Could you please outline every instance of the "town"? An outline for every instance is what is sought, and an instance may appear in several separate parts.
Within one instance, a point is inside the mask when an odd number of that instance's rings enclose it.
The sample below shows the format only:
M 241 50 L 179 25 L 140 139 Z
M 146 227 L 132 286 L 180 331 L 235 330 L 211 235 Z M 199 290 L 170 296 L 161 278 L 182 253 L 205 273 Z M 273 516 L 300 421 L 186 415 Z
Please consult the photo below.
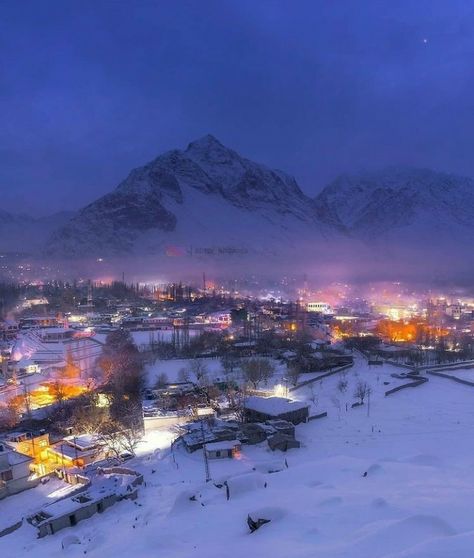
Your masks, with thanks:
M 0 359 L 0 447 L 2 518 L 0 537 L 12 536 L 19 529 L 29 529 L 41 538 L 82 521 L 124 499 L 137 503 L 164 456 L 176 465 L 188 454 L 201 457 L 188 468 L 204 480 L 222 487 L 228 499 L 265 483 L 263 475 L 285 470 L 290 455 L 303 445 L 305 425 L 316 424 L 322 433 L 329 416 L 340 418 L 362 406 L 370 417 L 370 405 L 407 387 L 418 387 L 434 378 L 474 387 L 474 299 L 457 294 L 417 294 L 400 283 L 380 284 L 361 293 L 359 288 L 337 283 L 321 289 L 287 278 L 270 287 L 254 278 L 241 284 L 208 279 L 203 272 L 201 285 L 179 283 L 147 284 L 105 283 L 88 280 L 1 284 Z M 248 518 L 251 532 L 272 520 L 270 516 Z M 266 450 L 279 457 L 255 459 L 256 452 Z M 235 462 L 234 469 L 222 475 L 222 461 Z M 250 455 L 259 466 L 244 466 Z M 221 481 L 214 475 L 218 462 Z M 202 498 L 191 493 L 190 500 Z

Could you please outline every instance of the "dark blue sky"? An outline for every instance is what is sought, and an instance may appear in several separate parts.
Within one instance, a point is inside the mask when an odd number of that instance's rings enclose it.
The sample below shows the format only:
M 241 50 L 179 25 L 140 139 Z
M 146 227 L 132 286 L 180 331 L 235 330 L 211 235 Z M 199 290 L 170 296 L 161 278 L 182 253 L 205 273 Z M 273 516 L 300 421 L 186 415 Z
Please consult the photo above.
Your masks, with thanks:
M 306 192 L 315 193 L 338 173 L 389 164 L 408 164 L 431 167 L 474 176 L 474 0 L 396 0 L 224 1 L 175 1 L 3 0 L 0 4 L 0 209 L 44 214 L 65 208 L 77 208 L 113 188 L 132 169 L 167 149 L 184 146 L 190 141 L 209 132 L 247 156 L 294 174 Z

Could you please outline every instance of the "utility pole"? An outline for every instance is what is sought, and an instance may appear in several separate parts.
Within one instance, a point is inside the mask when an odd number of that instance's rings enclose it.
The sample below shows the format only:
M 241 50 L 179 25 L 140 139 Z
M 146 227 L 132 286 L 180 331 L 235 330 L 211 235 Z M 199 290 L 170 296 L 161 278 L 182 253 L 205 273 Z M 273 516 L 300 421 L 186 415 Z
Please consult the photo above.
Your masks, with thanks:
M 368 388 L 367 395 L 367 416 L 370 417 L 370 404 L 371 388 Z
M 206 482 L 209 482 L 211 479 L 209 464 L 208 458 L 205 445 L 205 441 L 204 424 L 203 420 L 201 420 L 201 432 L 203 447 L 203 452 L 205 468 Z
M 29 387 L 26 380 L 26 379 L 22 382 L 23 384 L 25 407 L 29 422 L 30 421 L 32 417 L 31 414 L 30 398 Z

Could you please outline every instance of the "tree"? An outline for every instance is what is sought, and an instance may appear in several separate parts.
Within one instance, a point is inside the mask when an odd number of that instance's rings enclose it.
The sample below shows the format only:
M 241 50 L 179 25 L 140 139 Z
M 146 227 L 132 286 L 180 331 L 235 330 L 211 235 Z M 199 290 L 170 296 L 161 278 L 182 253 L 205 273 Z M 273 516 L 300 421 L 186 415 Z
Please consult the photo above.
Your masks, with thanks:
M 312 383 L 310 383 L 308 387 L 309 391 L 309 395 L 308 398 L 311 402 L 312 400 L 313 405 L 316 406 L 318 405 L 318 396 L 315 385 L 312 381 Z
M 103 424 L 108 418 L 108 409 L 97 405 L 96 396 L 94 392 L 88 394 L 79 398 L 73 403 L 71 403 L 71 422 L 75 431 L 80 433 L 95 434 L 99 432 Z
M 345 379 L 341 379 L 338 383 L 337 388 L 338 386 L 338 390 L 342 393 L 344 393 L 347 391 L 348 385 L 348 381 Z
M 291 382 L 293 386 L 297 386 L 298 380 L 301 374 L 301 370 L 300 366 L 298 362 L 290 362 L 288 366 L 288 372 L 287 370 L 288 377 Z
M 268 359 L 260 358 L 251 358 L 244 362 L 241 367 L 245 380 L 251 384 L 256 390 L 259 384 L 263 381 L 267 382 L 274 372 L 273 364 Z
M 333 396 L 332 395 L 331 400 L 338 413 L 338 420 L 340 420 L 341 416 L 341 403 L 340 399 L 335 396 Z
M 11 401 L 7 403 L 9 404 L 0 403 L 0 429 L 7 428 L 11 428 L 15 426 L 19 423 L 20 419 L 20 406 Z
M 130 408 L 135 404 L 124 405 L 123 410 L 126 416 L 124 421 L 111 418 L 103 422 L 99 431 L 99 438 L 102 445 L 107 451 L 119 458 L 121 453 L 125 452 L 129 452 L 135 455 L 135 451 L 143 435 L 143 428 L 136 419 L 136 414 L 135 410 Z
M 164 372 L 163 372 L 158 375 L 155 385 L 156 390 L 157 389 L 164 388 L 169 382 L 168 375 Z
M 369 394 L 370 389 L 367 383 L 363 381 L 359 381 L 356 386 L 355 393 L 354 391 L 354 396 L 358 399 L 360 404 L 363 404 L 366 396 Z
M 123 449 L 121 438 L 121 425 L 116 421 L 110 419 L 103 423 L 99 432 L 99 442 L 107 455 L 113 454 L 112 455 L 119 459 Z
M 225 375 L 229 375 L 233 373 L 238 364 L 238 359 L 232 355 L 228 354 L 225 354 L 221 359 L 221 365 Z
M 200 359 L 196 358 L 192 360 L 190 365 L 191 371 L 195 376 L 198 383 L 202 383 L 205 377 L 208 373 L 208 369 L 205 363 Z
M 123 411 L 124 405 L 130 405 L 137 408 L 140 404 L 140 413 L 136 412 L 137 419 L 142 416 L 141 409 L 141 394 L 143 386 L 143 360 L 129 332 L 122 330 L 112 332 L 107 337 L 99 363 L 103 372 L 105 383 L 104 388 L 107 392 L 111 400 L 110 411 L 111 417 L 123 423 L 125 415 Z
M 49 390 L 56 403 L 61 406 L 66 398 L 66 392 L 64 384 L 60 380 L 56 380 L 55 382 L 49 385 Z
M 187 368 L 183 367 L 179 370 L 178 375 L 178 380 L 181 382 L 186 382 L 186 383 L 190 381 L 190 372 Z

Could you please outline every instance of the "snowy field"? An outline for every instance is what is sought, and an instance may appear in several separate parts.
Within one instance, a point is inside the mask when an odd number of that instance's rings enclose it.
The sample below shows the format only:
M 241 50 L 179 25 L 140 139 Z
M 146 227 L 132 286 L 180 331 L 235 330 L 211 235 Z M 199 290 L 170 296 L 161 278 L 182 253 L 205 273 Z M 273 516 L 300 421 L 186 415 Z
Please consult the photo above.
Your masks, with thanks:
M 147 387 L 152 387 L 155 385 L 159 375 L 165 373 L 169 382 L 175 382 L 180 381 L 179 375 L 180 369 L 186 369 L 190 374 L 191 381 L 196 382 L 197 380 L 192 371 L 191 359 L 169 359 L 162 360 L 158 359 L 152 364 L 147 365 L 145 372 Z M 206 374 L 209 380 L 216 381 L 233 380 L 240 384 L 243 378 L 239 369 L 227 376 L 223 369 L 219 358 L 200 358 L 199 361 L 206 367 Z M 262 383 L 260 388 L 272 388 L 275 384 L 280 383 L 286 372 L 286 366 L 279 361 L 271 359 L 274 366 L 275 372 L 274 376 L 268 381 L 266 386 Z
M 139 456 L 128 463 L 143 472 L 146 482 L 136 502 L 122 502 L 76 526 L 39 540 L 31 526 L 27 525 L 0 540 L 0 557 L 11 558 L 33 555 L 37 558 L 80 557 L 148 558 L 153 556 L 171 558 L 239 556 L 285 558 L 471 558 L 474 554 L 474 487 L 471 479 L 474 466 L 474 388 L 431 376 L 428 383 L 384 397 L 384 391 L 404 382 L 389 376 L 398 369 L 390 366 L 369 368 L 362 360 L 344 376 L 349 385 L 343 394 L 338 387 L 342 374 L 314 383 L 316 396 L 306 387 L 293 393 L 298 398 L 316 398 L 314 412 L 328 411 L 329 417 L 297 426 L 296 435 L 303 447 L 285 453 L 271 452 L 265 443 L 255 446 L 243 446 L 242 459 L 210 461 L 211 478 L 217 482 L 258 469 L 252 476 L 233 480 L 241 489 L 227 502 L 224 491 L 206 482 L 201 450 L 190 454 L 179 448 L 172 454 L 169 449 L 172 433 L 165 431 L 150 432 L 139 450 Z M 371 385 L 370 412 L 367 406 L 345 410 L 345 403 L 354 401 L 354 388 L 361 379 Z M 249 512 L 255 518 L 264 517 L 272 520 L 251 535 L 245 522 Z M 82 543 L 62 550 L 61 541 L 73 532 Z M 268 463 L 282 464 L 286 458 L 288 467 L 277 473 L 265 474 Z

